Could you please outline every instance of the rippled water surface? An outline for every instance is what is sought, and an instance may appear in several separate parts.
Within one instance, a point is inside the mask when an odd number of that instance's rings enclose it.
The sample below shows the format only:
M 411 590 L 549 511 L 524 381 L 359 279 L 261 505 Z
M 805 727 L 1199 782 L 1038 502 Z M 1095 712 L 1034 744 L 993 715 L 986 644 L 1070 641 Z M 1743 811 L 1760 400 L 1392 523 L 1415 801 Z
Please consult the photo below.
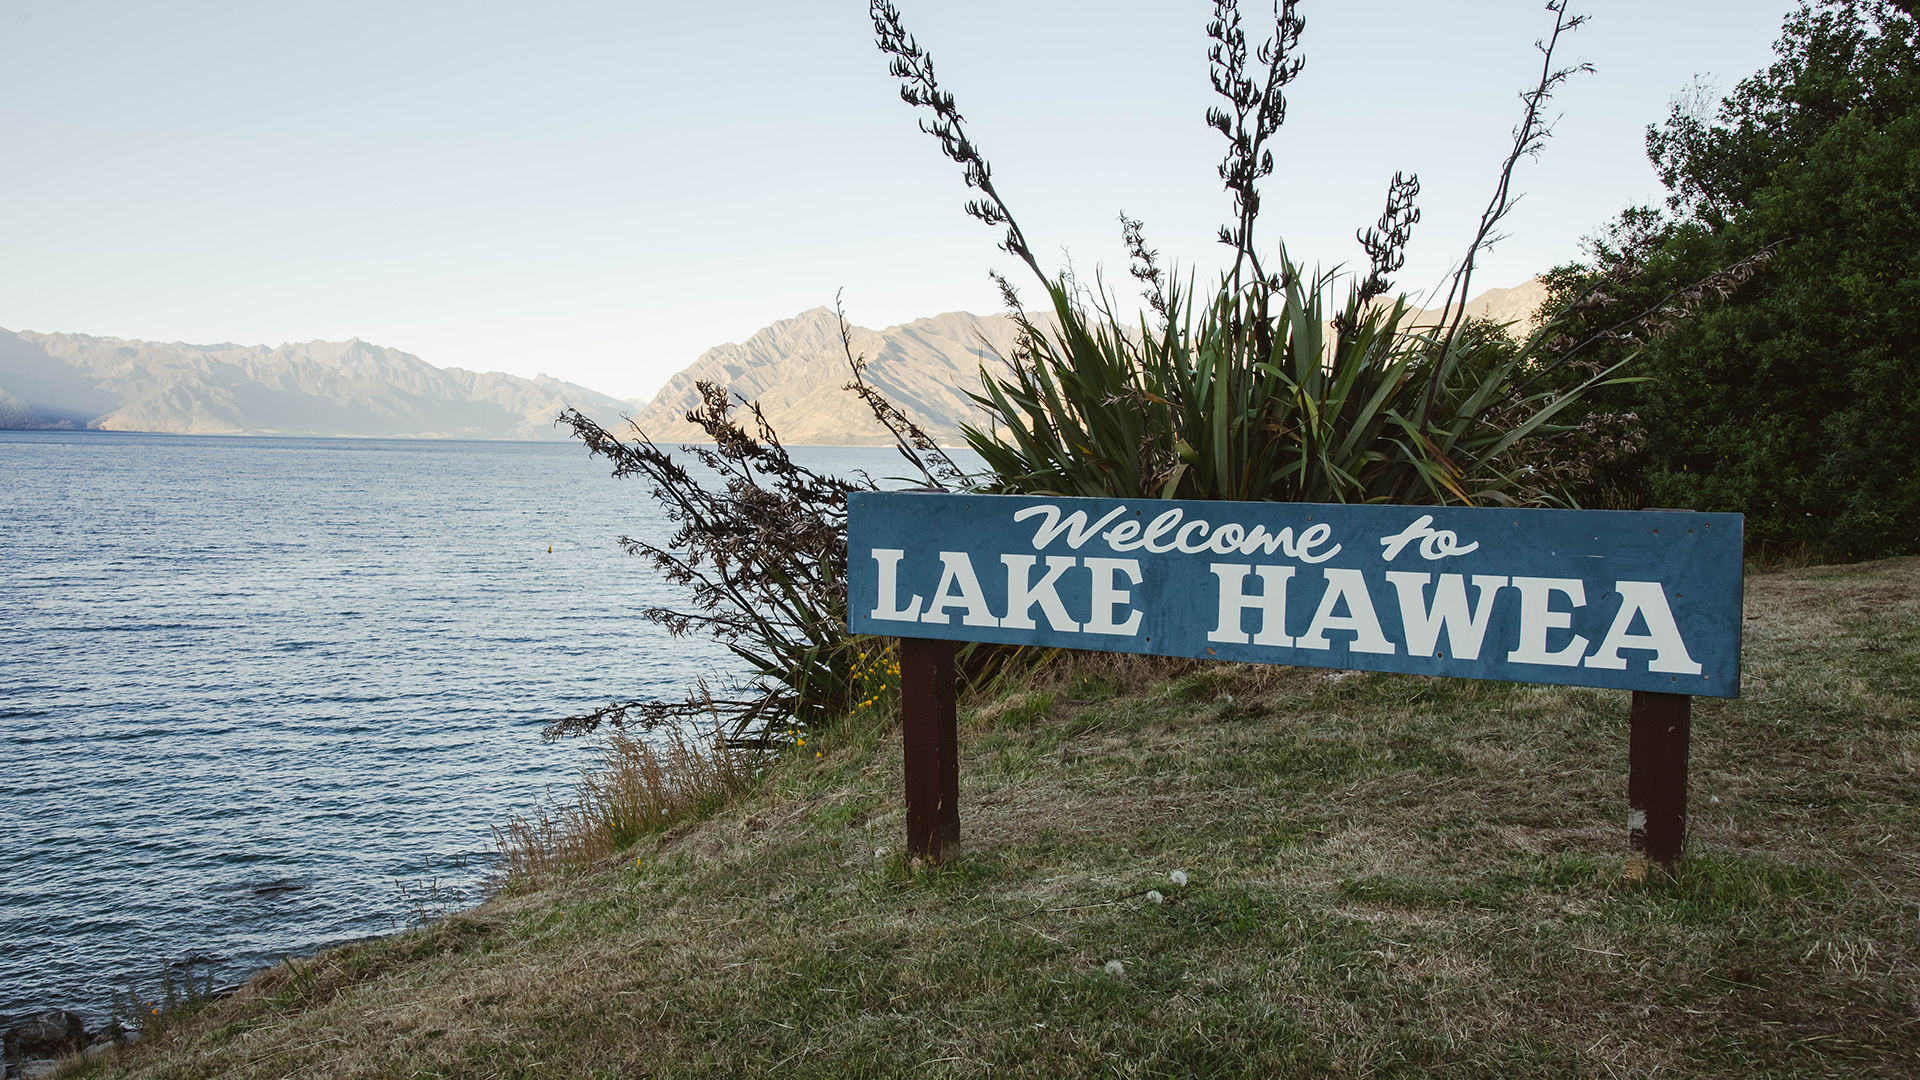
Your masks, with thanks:
M 585 748 L 539 743 L 545 720 L 619 697 L 674 694 L 694 678 L 732 670 L 709 642 L 670 639 L 637 616 L 665 587 L 614 544 L 618 535 L 663 536 L 637 481 L 616 482 L 576 444 L 201 438 L 147 435 L 0 432 L 0 1015 L 59 1004 L 103 1016 L 115 991 L 152 990 L 163 963 L 198 960 L 230 980 L 289 955 L 392 930 L 412 909 L 399 886 L 455 888 L 476 900 L 494 824 L 575 773 Z M 880 451 L 803 451 L 826 468 L 894 470 Z

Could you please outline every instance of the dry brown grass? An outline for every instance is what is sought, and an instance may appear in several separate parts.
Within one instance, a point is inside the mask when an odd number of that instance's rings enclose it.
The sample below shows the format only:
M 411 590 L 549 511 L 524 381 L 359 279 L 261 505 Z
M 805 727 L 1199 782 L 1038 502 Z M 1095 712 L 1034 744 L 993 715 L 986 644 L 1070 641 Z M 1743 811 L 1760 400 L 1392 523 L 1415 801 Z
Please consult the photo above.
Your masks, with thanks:
M 963 716 L 963 852 L 949 867 L 916 874 L 900 860 L 899 741 L 884 725 L 851 726 L 775 766 L 734 803 L 642 838 L 617 865 L 545 879 L 424 929 L 273 969 L 236 996 L 166 1020 L 142 1047 L 73 1066 L 74 1074 L 134 1076 L 980 1076 L 1911 1077 L 1920 1058 L 1920 641 L 1920 559 L 1762 575 L 1749 579 L 1745 697 L 1696 702 L 1691 838 L 1680 878 L 1633 881 L 1624 844 L 1626 695 L 1591 690 L 1086 657 L 1061 662 Z
M 572 793 L 550 797 L 526 815 L 516 815 L 495 828 L 499 885 L 524 887 L 585 870 L 627 849 L 642 837 L 718 809 L 749 786 L 761 758 L 729 750 L 718 732 L 706 738 L 674 730 L 643 737 L 618 732 L 601 740 L 599 764 L 585 767 Z

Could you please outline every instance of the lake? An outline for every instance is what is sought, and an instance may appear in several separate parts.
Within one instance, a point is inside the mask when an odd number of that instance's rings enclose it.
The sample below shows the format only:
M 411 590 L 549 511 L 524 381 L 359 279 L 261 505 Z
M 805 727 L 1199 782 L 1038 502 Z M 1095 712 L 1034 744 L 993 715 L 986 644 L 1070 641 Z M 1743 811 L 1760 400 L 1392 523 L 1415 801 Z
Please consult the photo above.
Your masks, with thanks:
M 655 572 L 617 547 L 620 534 L 662 541 L 667 531 L 638 481 L 617 481 L 578 444 L 189 437 L 122 433 L 0 432 L 0 1016 L 65 1006 L 104 1020 L 116 993 L 154 994 L 163 965 L 191 962 L 226 983 L 287 957 L 405 927 L 424 888 L 476 903 L 493 848 L 490 827 L 573 779 L 592 747 L 539 741 L 546 721 L 620 698 L 678 695 L 698 677 L 722 682 L 736 666 L 709 640 L 669 638 L 638 611 L 675 596 Z M 890 449 L 798 448 L 795 456 L 825 471 L 903 472 Z

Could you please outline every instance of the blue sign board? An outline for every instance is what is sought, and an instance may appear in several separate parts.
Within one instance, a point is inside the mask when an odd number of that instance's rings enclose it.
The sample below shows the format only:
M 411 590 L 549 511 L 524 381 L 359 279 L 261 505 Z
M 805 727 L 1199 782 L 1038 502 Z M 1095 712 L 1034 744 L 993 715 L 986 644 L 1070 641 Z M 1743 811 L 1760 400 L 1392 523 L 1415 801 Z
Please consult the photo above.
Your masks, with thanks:
M 1742 516 L 1729 514 L 1093 499 L 922 493 L 860 493 L 849 496 L 849 624 L 854 633 L 1017 644 L 1727 697 L 1737 696 L 1742 618 Z

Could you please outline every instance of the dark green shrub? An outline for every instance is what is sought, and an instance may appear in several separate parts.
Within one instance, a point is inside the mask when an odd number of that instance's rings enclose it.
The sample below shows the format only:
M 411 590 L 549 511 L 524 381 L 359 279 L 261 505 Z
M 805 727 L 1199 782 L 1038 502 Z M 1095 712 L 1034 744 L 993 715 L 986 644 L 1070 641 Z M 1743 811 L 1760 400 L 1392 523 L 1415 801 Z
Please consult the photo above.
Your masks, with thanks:
M 1592 408 L 1635 417 L 1642 445 L 1592 479 L 1587 497 L 1610 485 L 1623 503 L 1745 513 L 1750 550 L 1758 554 L 1804 549 L 1834 558 L 1860 558 L 1920 551 L 1920 470 L 1913 467 L 1920 438 L 1920 71 L 1914 17 L 1890 4 L 1825 1 L 1788 17 L 1773 66 L 1742 81 L 1710 120 L 1684 104 L 1649 134 L 1649 150 L 1672 194 L 1668 211 L 1631 210 L 1594 247 L 1593 264 L 1560 268 L 1552 277 L 1555 303 L 1602 281 L 1605 300 L 1578 312 L 1576 333 L 1597 332 L 1625 312 L 1656 308 L 1651 333 L 1622 334 L 1602 345 L 1599 355 L 1618 357 L 1643 348 L 1635 369 L 1649 381 L 1600 391 Z M 1745 260 L 1757 263 L 1728 289 L 1688 290 L 1710 270 Z M 1700 313 L 1660 334 L 1667 316 L 1695 305 Z

